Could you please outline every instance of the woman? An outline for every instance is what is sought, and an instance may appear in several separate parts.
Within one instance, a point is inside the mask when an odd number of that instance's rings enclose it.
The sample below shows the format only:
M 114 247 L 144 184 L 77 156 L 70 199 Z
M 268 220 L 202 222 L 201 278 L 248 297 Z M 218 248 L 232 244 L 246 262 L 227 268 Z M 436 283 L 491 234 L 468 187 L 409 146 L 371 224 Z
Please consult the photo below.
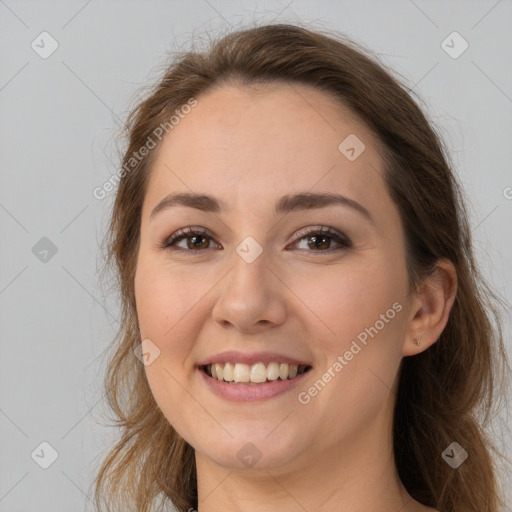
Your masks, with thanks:
M 459 189 L 439 138 L 407 91 L 384 67 L 347 39 L 288 25 L 269 25 L 229 34 L 203 53 L 188 52 L 174 61 L 149 97 L 132 112 L 127 125 L 129 136 L 109 232 L 109 255 L 118 272 L 124 317 L 105 383 L 109 401 L 123 430 L 121 439 L 105 460 L 97 477 L 96 499 L 123 510 L 149 511 L 157 500 L 181 511 L 391 511 L 496 512 L 499 506 L 494 461 L 477 413 L 489 411 L 505 355 L 499 323 L 491 322 L 496 298 L 479 276 L 473 257 L 467 216 Z

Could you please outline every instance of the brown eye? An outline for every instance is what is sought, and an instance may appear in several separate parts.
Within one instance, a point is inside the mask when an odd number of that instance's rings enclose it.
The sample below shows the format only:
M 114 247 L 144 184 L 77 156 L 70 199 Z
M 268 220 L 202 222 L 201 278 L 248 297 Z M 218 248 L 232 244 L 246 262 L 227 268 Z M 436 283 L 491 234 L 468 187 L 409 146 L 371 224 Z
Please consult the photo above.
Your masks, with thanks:
M 192 228 L 184 228 L 179 230 L 170 236 L 161 247 L 171 250 L 180 250 L 192 252 L 205 250 L 211 248 L 209 243 L 213 240 L 204 229 Z M 186 245 L 179 245 L 184 241 Z
M 210 238 L 201 234 L 197 235 L 182 237 L 179 238 L 183 239 L 187 239 L 187 247 L 192 250 L 203 249 L 209 247 L 209 241 L 206 239 Z
M 329 252 L 348 248 L 352 247 L 352 243 L 348 237 L 341 233 L 328 227 L 313 228 L 306 228 L 299 231 L 297 241 L 293 244 L 296 248 L 310 250 L 309 252 Z M 297 247 L 303 240 L 307 240 L 305 247 Z M 333 240 L 339 247 L 331 247 Z

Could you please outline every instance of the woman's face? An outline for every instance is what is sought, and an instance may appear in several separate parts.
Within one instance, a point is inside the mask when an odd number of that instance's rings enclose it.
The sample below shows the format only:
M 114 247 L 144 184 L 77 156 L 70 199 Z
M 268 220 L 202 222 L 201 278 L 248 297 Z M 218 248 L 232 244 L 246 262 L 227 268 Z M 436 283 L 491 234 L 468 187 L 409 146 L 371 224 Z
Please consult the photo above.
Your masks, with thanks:
M 226 85 L 206 93 L 163 141 L 153 166 L 143 207 L 135 291 L 142 340 L 149 355 L 145 368 L 155 400 L 172 426 L 195 450 L 199 462 L 235 468 L 309 468 L 316 458 L 324 465 L 336 460 L 357 460 L 358 453 L 369 463 L 378 450 L 389 450 L 394 382 L 401 359 L 410 308 L 403 233 L 398 211 L 386 190 L 378 142 L 365 127 L 326 94 L 305 85 L 261 85 L 257 90 Z M 285 361 L 306 364 L 311 369 L 295 379 L 253 384 L 223 383 L 206 375 L 200 365 L 212 361 L 231 362 L 238 380 L 252 370 L 255 380 L 276 375 L 262 373 L 261 362 L 286 372 Z M 165 248 L 170 236 L 187 226 L 200 233 L 186 234 Z M 207 198 L 160 203 L 178 193 Z M 347 199 L 327 201 L 325 194 L 342 196 Z

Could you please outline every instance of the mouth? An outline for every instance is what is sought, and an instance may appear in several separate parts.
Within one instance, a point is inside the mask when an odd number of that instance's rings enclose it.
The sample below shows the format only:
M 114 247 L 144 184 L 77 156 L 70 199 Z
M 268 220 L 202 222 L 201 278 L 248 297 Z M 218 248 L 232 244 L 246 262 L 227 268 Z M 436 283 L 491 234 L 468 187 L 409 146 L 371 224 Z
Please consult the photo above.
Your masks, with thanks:
M 198 368 L 209 377 L 214 380 L 233 385 L 260 385 L 275 381 L 291 381 L 310 371 L 312 366 L 304 364 L 294 364 L 271 362 L 266 365 L 261 362 L 250 365 L 242 363 L 219 363 L 203 365 Z

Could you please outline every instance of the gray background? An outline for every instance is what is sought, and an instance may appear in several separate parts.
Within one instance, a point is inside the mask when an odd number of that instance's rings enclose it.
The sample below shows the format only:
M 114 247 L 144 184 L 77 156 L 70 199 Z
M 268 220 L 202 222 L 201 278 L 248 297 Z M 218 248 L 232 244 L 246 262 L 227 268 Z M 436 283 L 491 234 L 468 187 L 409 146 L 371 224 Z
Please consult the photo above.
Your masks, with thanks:
M 97 201 L 91 192 L 113 174 L 119 165 L 115 140 L 122 119 L 137 100 L 140 88 L 156 79 L 166 61 L 166 51 L 186 48 L 192 35 L 217 32 L 256 21 L 315 22 L 317 26 L 340 30 L 379 53 L 384 61 L 402 75 L 427 104 L 429 113 L 445 139 L 470 201 L 475 248 L 485 274 L 509 305 L 512 280 L 512 243 L 510 232 L 512 209 L 512 65 L 512 1 L 486 1 L 283 1 L 253 2 L 209 0 L 164 2 L 76 1 L 61 2 L 0 0 L 0 228 L 1 232 L 0 301 L 2 355 L 0 373 L 0 511 L 47 511 L 92 510 L 92 480 L 105 451 L 117 436 L 115 430 L 102 425 L 102 378 L 107 347 L 117 327 L 118 307 L 114 296 L 101 287 L 98 271 L 102 264 L 101 245 L 112 197 Z M 448 55 L 440 44 L 455 30 L 470 44 L 458 59 Z M 45 30 L 58 42 L 58 49 L 45 60 L 30 46 Z M 59 456 L 46 470 L 39 465 L 51 462 L 52 449 L 40 443 L 47 441 Z M 511 352 L 509 317 L 505 318 L 506 342 Z M 45 39 L 43 52 L 51 48 L 49 39 Z

